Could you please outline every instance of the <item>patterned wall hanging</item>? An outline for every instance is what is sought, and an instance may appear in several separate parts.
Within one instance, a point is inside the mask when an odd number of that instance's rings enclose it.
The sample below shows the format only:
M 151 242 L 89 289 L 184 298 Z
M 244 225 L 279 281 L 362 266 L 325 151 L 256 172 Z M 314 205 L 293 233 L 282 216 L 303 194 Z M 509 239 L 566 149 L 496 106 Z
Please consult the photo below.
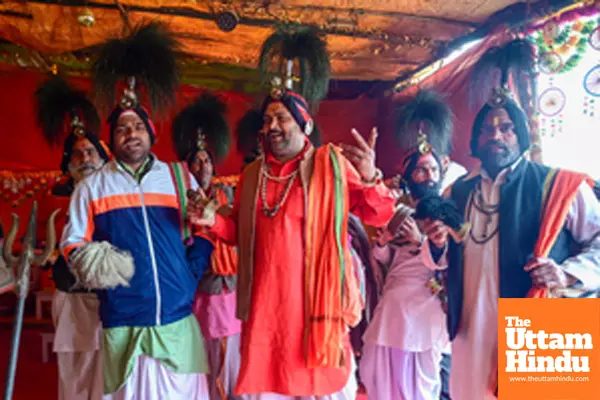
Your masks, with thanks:
M 563 132 L 563 113 L 567 100 L 566 94 L 559 88 L 554 85 L 554 79 L 550 76 L 549 81 L 550 87 L 543 91 L 538 98 L 538 116 L 540 132 L 542 136 L 548 136 L 552 137 Z
M 529 38 L 537 47 L 538 59 L 538 64 L 540 71 L 546 74 L 565 73 L 570 71 L 578 65 L 586 51 L 588 42 L 593 41 L 592 47 L 597 45 L 600 49 L 600 38 L 599 34 L 596 30 L 598 26 L 598 20 L 590 20 L 586 22 L 579 20 L 559 25 L 554 21 L 550 21 L 540 30 L 532 34 Z

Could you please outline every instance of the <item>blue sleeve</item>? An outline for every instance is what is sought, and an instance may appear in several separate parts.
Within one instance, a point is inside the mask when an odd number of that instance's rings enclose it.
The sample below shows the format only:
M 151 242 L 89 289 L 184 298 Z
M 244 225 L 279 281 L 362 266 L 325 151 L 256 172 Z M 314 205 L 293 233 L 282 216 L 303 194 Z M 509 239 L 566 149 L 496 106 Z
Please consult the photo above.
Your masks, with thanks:
M 195 235 L 193 244 L 188 247 L 187 259 L 191 271 L 198 280 L 202 277 L 210 262 L 212 253 L 214 248 L 213 244 L 209 240 Z

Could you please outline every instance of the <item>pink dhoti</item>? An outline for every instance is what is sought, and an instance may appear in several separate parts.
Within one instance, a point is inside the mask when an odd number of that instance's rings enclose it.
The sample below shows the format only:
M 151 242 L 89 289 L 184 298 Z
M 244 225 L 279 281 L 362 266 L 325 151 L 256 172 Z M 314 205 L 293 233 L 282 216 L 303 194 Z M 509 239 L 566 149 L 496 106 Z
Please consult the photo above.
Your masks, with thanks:
M 239 400 L 246 399 L 246 396 L 239 396 L 233 395 L 238 376 L 240 365 L 240 340 L 241 322 L 235 318 L 236 293 L 232 292 L 217 294 L 206 294 L 197 292 L 194 304 L 194 311 L 205 339 L 205 344 L 210 372 L 207 377 L 212 400 Z
M 58 290 L 54 292 L 52 303 L 52 314 L 55 331 L 53 349 L 57 354 L 59 382 L 58 400 L 98 400 L 102 398 L 103 388 L 101 338 L 102 331 L 98 311 L 99 303 L 96 295 L 92 293 L 67 293 Z
M 391 347 L 369 344 L 364 344 L 360 367 L 360 375 L 370 400 L 430 400 L 439 399 L 441 387 L 440 374 L 440 364 L 442 356 L 441 349 L 435 347 L 429 350 L 418 352 L 405 351 Z

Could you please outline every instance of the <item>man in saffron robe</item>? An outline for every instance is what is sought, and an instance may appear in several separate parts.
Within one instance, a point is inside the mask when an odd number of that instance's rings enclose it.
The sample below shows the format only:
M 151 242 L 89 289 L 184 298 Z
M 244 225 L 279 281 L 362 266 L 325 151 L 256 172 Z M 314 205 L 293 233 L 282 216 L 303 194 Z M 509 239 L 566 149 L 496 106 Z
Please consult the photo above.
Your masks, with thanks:
M 449 188 L 448 193 L 471 224 L 470 234 L 461 246 L 449 241 L 449 265 L 446 285 L 448 300 L 448 327 L 452 345 L 452 367 L 450 375 L 450 391 L 452 400 L 488 400 L 497 398 L 498 298 L 517 298 L 530 297 L 529 290 L 551 290 L 557 297 L 569 289 L 593 292 L 600 288 L 600 207 L 586 176 L 568 171 L 556 170 L 527 160 L 524 155 L 531 144 L 526 115 L 514 99 L 507 86 L 508 73 L 502 70 L 502 81 L 476 116 L 472 130 L 471 151 L 481 162 L 481 166 L 457 181 Z M 565 211 L 554 231 L 549 229 L 544 216 L 558 207 L 546 207 L 546 203 L 558 197 Z M 552 234 L 558 234 L 546 256 L 538 256 L 537 241 Z M 500 54 L 514 46 L 528 46 L 528 44 L 511 42 L 502 49 L 492 49 Z
M 212 231 L 231 243 L 237 243 L 239 250 L 237 316 L 243 321 L 241 351 L 242 363 L 235 393 L 248 395 L 253 400 L 290 399 L 355 399 L 357 388 L 348 328 L 359 323 L 362 302 L 356 276 L 352 270 L 347 231 L 349 210 L 370 225 L 383 226 L 392 217 L 394 201 L 375 166 L 375 129 L 368 144 L 356 130 L 352 133 L 359 146 L 341 145 L 341 148 L 328 145 L 315 149 L 308 139 L 314 125 L 305 100 L 290 89 L 279 89 L 272 92 L 263 105 L 264 120 L 263 139 L 265 154 L 246 167 L 239 182 L 231 216 L 209 215 L 199 202 L 190 213 L 192 222 L 212 226 Z

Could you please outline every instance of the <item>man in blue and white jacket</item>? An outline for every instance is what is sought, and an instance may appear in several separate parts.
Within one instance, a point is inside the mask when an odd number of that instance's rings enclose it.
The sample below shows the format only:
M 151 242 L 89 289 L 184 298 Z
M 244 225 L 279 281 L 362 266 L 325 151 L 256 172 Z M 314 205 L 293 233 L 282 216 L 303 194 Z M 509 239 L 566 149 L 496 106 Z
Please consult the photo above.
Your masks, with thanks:
M 207 366 L 203 339 L 196 319 L 192 313 L 192 304 L 197 283 L 208 265 L 213 247 L 205 238 L 193 237 L 193 244 L 184 241 L 177 179 L 169 165 L 158 160 L 150 151 L 155 139 L 155 129 L 145 109 L 137 106 L 129 109 L 117 108 L 109 120 L 111 131 L 111 146 L 116 158 L 79 184 L 73 194 L 70 207 L 70 221 L 64 231 L 61 248 L 72 269 L 82 284 L 99 290 L 100 314 L 104 329 L 103 351 L 104 399 L 186 399 L 209 399 L 206 380 Z M 198 186 L 193 178 L 189 178 L 192 190 Z

